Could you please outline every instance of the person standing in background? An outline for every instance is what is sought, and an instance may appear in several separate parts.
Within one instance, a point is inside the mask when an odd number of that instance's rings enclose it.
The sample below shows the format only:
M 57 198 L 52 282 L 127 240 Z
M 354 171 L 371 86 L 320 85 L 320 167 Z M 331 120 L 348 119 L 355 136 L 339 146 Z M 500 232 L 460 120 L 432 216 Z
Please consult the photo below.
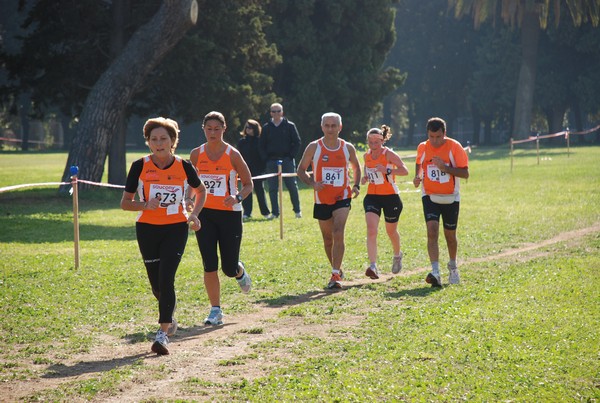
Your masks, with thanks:
M 248 119 L 241 133 L 241 138 L 238 143 L 237 148 L 246 162 L 253 178 L 264 173 L 265 163 L 260 154 L 259 147 L 259 140 L 262 129 L 260 125 L 256 120 Z M 270 212 L 266 202 L 265 192 L 263 185 L 263 179 L 253 179 L 254 188 L 254 192 L 256 196 L 261 214 L 265 218 L 269 218 Z M 253 204 L 253 198 L 250 196 L 243 200 L 242 204 L 243 208 L 243 219 L 248 219 L 252 218 Z
M 456 232 L 458 222 L 460 201 L 459 184 L 459 178 L 469 179 L 468 154 L 459 142 L 446 136 L 446 123 L 442 118 L 433 117 L 428 120 L 426 127 L 428 140 L 419 144 L 417 150 L 415 176 L 413 180 L 414 187 L 419 187 L 422 183 L 422 201 L 427 230 L 427 247 L 432 270 L 426 277 L 426 282 L 435 287 L 441 287 L 442 283 L 439 271 L 439 221 L 442 216 L 445 237 L 449 255 L 449 284 L 458 284 L 460 280 L 456 262 L 458 245 Z
M 151 154 L 133 162 L 129 171 L 125 187 L 120 204 L 122 210 L 139 212 L 136 221 L 136 236 L 153 294 L 158 301 L 160 326 L 151 350 L 159 355 L 168 355 L 168 337 L 174 335 L 177 328 L 174 312 L 176 307 L 175 276 L 188 239 L 188 224 L 195 232 L 200 229 L 199 213 L 203 207 L 206 196 L 206 190 L 191 163 L 173 154 L 179 141 L 179 128 L 176 121 L 160 117 L 147 120 L 143 128 L 143 134 Z M 188 191 L 194 191 L 196 202 L 190 214 L 186 216 L 184 196 Z M 135 200 L 136 191 L 139 196 L 139 201 Z
M 283 117 L 283 106 L 279 103 L 273 103 L 270 108 L 271 120 L 263 126 L 262 132 L 259 143 L 260 151 L 263 158 L 266 162 L 266 173 L 278 173 L 278 161 L 282 160 L 282 173 L 295 173 L 295 157 L 299 150 L 301 141 L 298 131 L 294 123 Z M 282 178 L 289 193 L 292 205 L 296 218 L 301 218 L 302 215 L 296 178 L 294 176 Z M 278 176 L 268 177 L 269 194 L 271 205 L 272 218 L 278 217 L 280 213 L 280 208 L 278 199 L 279 185 Z
M 392 244 L 394 255 L 392 263 L 392 274 L 398 274 L 402 268 L 402 254 L 400 244 L 400 236 L 398 230 L 398 223 L 403 207 L 395 181 L 395 175 L 403 176 L 408 175 L 408 169 L 399 156 L 391 149 L 383 145 L 392 135 L 390 128 L 383 124 L 381 128 L 372 128 L 367 133 L 367 143 L 369 148 L 364 157 L 364 174 L 362 178 L 362 185 L 369 183 L 366 195 L 363 202 L 367 227 L 367 250 L 370 263 L 364 274 L 372 279 L 379 279 L 377 264 L 377 238 L 379 221 L 383 210 L 385 225 L 387 234 Z

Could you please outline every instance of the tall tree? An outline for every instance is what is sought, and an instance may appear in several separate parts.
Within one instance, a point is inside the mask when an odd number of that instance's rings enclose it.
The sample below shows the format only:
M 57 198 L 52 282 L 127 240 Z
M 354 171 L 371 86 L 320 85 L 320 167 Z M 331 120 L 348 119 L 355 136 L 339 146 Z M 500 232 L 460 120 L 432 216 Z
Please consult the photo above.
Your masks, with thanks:
M 225 135 L 226 140 L 235 144 L 239 138 L 239 130 L 248 118 L 257 119 L 262 111 L 277 99 L 272 89 L 273 81 L 270 71 L 282 61 L 276 46 L 268 41 L 264 31 L 271 23 L 270 17 L 266 16 L 264 8 L 265 0 L 229 0 L 225 2 L 208 0 L 201 0 L 199 4 L 202 11 L 197 23 L 171 52 L 146 79 L 143 90 L 135 98 L 132 110 L 137 115 L 159 114 L 175 117 L 184 123 L 201 122 L 205 114 L 213 109 L 224 113 L 229 127 Z M 195 133 L 195 144 L 201 140 L 202 133 Z M 182 142 L 189 139 L 185 137 Z
M 539 40 L 539 30 L 546 28 L 551 6 L 554 12 L 556 25 L 560 20 L 560 0 L 542 0 L 536 1 L 526 0 L 473 0 L 468 2 L 460 0 L 448 0 L 449 8 L 455 11 L 455 16 L 459 18 L 468 13 L 472 13 L 476 27 L 491 17 L 494 21 L 499 13 L 504 22 L 521 28 L 522 61 L 516 91 L 514 121 L 512 130 L 515 138 L 529 137 L 533 105 L 533 97 L 535 86 L 537 52 Z M 590 21 L 594 26 L 598 25 L 600 18 L 600 0 L 580 0 L 567 2 L 574 24 L 578 26 L 585 22 Z
M 121 54 L 102 75 L 95 84 L 86 100 L 63 174 L 63 182 L 69 179 L 71 166 L 78 165 L 81 176 L 93 181 L 100 181 L 104 170 L 104 165 L 112 136 L 119 121 L 119 111 L 123 110 L 142 85 L 144 79 L 196 22 L 198 11 L 196 0 L 164 0 L 160 8 L 151 20 L 136 31 Z
M 269 39 L 276 43 L 284 62 L 274 71 L 274 88 L 281 99 L 288 117 L 295 122 L 305 143 L 321 136 L 320 117 L 324 112 L 335 111 L 343 115 L 343 135 L 347 138 L 363 141 L 363 136 L 372 115 L 378 108 L 382 99 L 402 84 L 404 79 L 397 68 L 383 68 L 385 59 L 395 41 L 393 0 L 373 0 L 366 2 L 359 0 L 279 0 L 271 3 L 267 11 L 274 23 L 267 31 Z
M 444 11 L 446 0 L 434 0 L 425 2 L 418 0 L 405 0 L 398 6 L 396 22 L 397 41 L 386 63 L 397 67 L 408 74 L 406 83 L 398 90 L 407 93 L 408 115 L 409 123 L 406 135 L 408 143 L 413 143 L 423 137 L 415 138 L 414 133 L 417 128 L 421 128 L 420 135 L 424 135 L 423 127 L 427 119 L 432 116 L 442 116 L 446 119 L 451 130 L 456 118 L 464 114 L 468 107 L 466 102 L 467 96 L 468 81 L 472 73 L 473 63 L 467 61 L 474 60 L 477 37 L 470 23 L 448 17 Z
M 519 69 L 518 58 L 519 60 L 518 38 L 514 31 L 506 27 L 495 29 L 488 27 L 482 27 L 476 49 L 476 55 L 472 61 L 473 67 L 473 73 L 469 80 L 468 99 L 472 109 L 475 132 L 476 133 L 483 122 L 484 128 L 483 144 L 489 145 L 507 141 L 509 139 L 498 136 L 492 138 L 492 130 L 501 127 L 509 129 L 514 111 L 514 96 Z M 474 138 L 473 143 L 479 143 L 480 138 Z

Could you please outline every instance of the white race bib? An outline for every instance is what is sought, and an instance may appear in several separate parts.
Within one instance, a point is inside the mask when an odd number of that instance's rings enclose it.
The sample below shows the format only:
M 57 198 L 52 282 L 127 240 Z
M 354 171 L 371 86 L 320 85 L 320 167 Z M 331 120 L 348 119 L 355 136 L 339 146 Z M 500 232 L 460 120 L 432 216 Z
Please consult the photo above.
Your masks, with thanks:
M 446 183 L 450 181 L 450 176 L 448 173 L 441 171 L 435 164 L 431 164 L 427 166 L 427 172 L 428 178 L 432 181 L 442 183 Z
M 335 187 L 342 187 L 344 184 L 344 168 L 330 167 L 322 167 L 322 179 L 323 183 L 327 185 L 331 185 Z
M 376 185 L 380 185 L 384 183 L 384 178 L 382 173 L 375 168 L 368 168 L 367 166 L 366 171 L 367 178 L 369 182 Z
M 179 205 L 181 205 L 183 198 L 183 187 L 176 185 L 153 184 L 150 185 L 149 195 L 149 199 L 155 198 L 160 199 L 159 208 L 167 208 L 167 215 L 177 214 L 179 211 Z
M 215 196 L 224 197 L 226 194 L 226 176 L 217 174 L 201 174 L 200 179 L 205 186 L 208 193 Z

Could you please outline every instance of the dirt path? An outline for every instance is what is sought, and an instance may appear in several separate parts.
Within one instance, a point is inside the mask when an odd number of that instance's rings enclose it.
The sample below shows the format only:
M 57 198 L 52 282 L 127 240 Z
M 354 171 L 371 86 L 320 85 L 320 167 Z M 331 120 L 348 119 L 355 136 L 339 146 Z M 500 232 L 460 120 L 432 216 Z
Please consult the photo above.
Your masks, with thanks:
M 158 401 L 170 399 L 209 400 L 219 400 L 219 385 L 237 382 L 244 379 L 251 380 L 264 375 L 283 361 L 293 361 L 294 357 L 276 349 L 271 353 L 261 354 L 261 360 L 253 360 L 250 346 L 291 335 L 297 338 L 304 335 L 317 336 L 324 339 L 330 338 L 330 325 L 305 325 L 303 318 L 278 317 L 279 313 L 291 305 L 299 304 L 323 297 L 336 298 L 337 292 L 314 291 L 278 307 L 258 305 L 255 312 L 238 317 L 226 316 L 226 325 L 215 327 L 198 326 L 181 329 L 171 340 L 170 347 L 172 355 L 159 357 L 150 352 L 143 352 L 149 343 L 132 343 L 105 334 L 92 351 L 70 357 L 59 364 L 46 366 L 23 362 L 23 367 L 29 367 L 33 373 L 32 379 L 14 381 L 0 385 L 1 400 L 7 402 L 30 400 L 35 393 L 55 388 L 61 385 L 99 377 L 108 371 L 141 362 L 144 368 L 140 376 L 120 384 L 118 394 L 111 396 L 100 394 L 93 401 L 103 401 L 136 402 L 150 398 Z M 600 232 L 600 222 L 590 227 L 558 234 L 550 239 L 485 257 L 467 260 L 463 264 L 486 262 L 513 257 L 520 262 L 549 254 L 544 248 L 562 242 L 580 242 L 581 237 Z M 203 386 L 195 390 L 187 390 L 186 383 L 191 378 L 199 379 Z M 228 361 L 233 363 L 241 357 L 249 357 L 253 365 L 225 365 Z M 373 279 L 360 279 L 345 283 L 348 287 L 372 283 Z M 359 324 L 363 317 L 350 318 L 344 317 L 344 327 Z M 429 266 L 406 271 L 400 275 L 406 275 L 428 271 Z M 377 282 L 385 282 L 392 279 L 392 274 L 383 274 Z M 79 401 L 70 397 L 68 401 Z

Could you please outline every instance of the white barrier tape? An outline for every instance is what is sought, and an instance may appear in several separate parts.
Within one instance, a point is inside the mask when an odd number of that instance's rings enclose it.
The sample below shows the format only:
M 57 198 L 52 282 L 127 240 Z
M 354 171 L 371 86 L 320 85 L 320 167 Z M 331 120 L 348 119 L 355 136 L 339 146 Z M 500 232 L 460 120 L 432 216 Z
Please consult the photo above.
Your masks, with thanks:
M 594 128 L 579 132 L 567 132 L 569 136 L 570 135 L 574 134 L 579 135 L 583 135 L 588 134 L 597 130 L 600 129 L 600 125 L 599 125 Z
M 107 184 L 95 182 L 79 179 L 77 179 L 78 182 L 88 184 L 97 186 L 115 188 L 123 189 L 126 187 L 123 185 L 119 185 Z
M 2 137 L 0 137 L 0 141 L 17 142 L 23 142 L 23 140 L 21 139 L 14 139 Z M 28 143 L 40 144 L 44 144 L 47 142 L 43 141 L 33 140 L 28 140 Z
M 49 182 L 47 183 L 25 184 L 20 185 L 16 185 L 0 188 L 0 193 L 7 191 L 10 191 L 22 188 L 33 187 L 45 186 L 68 185 L 72 182 Z M 78 182 L 96 186 L 114 188 L 123 189 L 126 187 L 122 185 L 117 185 L 94 182 L 81 179 L 77 179 Z M 265 174 L 252 177 L 253 180 L 270 178 L 278 176 L 278 173 L 272 173 L 270 174 Z M 294 177 L 298 175 L 295 173 L 282 173 L 282 177 Z M 416 158 L 416 155 L 411 155 L 409 156 L 400 157 L 406 159 L 412 158 Z M 464 148 L 467 152 L 471 153 L 471 147 L 469 146 Z M 313 172 L 309 170 L 308 174 L 312 174 Z
M 0 188 L 0 193 L 7 191 L 10 191 L 22 188 L 32 187 L 49 186 L 64 185 L 68 185 L 72 183 L 70 182 L 50 182 L 46 183 L 24 184 L 4 187 Z
M 562 131 L 552 134 L 537 136 L 530 136 L 526 139 L 518 140 L 511 140 L 512 145 L 517 144 L 524 143 L 538 140 L 539 139 L 544 139 L 564 136 L 566 138 L 571 135 L 583 135 L 588 134 L 600 129 L 600 124 L 594 128 L 579 132 Z

